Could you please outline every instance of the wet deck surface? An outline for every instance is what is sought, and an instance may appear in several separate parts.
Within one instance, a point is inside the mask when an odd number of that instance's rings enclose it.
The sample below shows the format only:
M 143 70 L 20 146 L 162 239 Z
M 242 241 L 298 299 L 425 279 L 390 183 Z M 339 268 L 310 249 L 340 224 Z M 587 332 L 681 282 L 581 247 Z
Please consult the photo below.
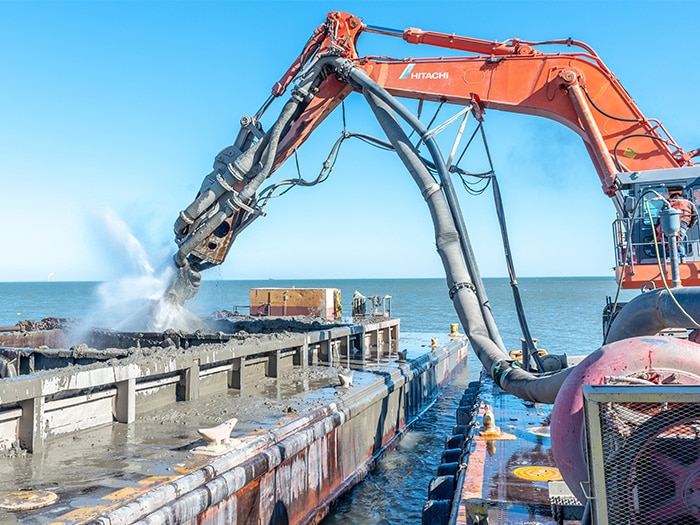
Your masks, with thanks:
M 0 523 L 55 524 L 85 523 L 108 511 L 122 506 L 139 495 L 202 468 L 218 458 L 191 453 L 192 449 L 206 444 L 196 429 L 216 425 L 235 416 L 240 419 L 232 434 L 235 444 L 235 451 L 244 456 L 247 449 L 274 438 L 277 433 L 284 433 L 315 410 L 357 395 L 361 388 L 381 379 L 388 369 L 400 366 L 395 353 L 392 357 L 384 357 L 380 363 L 368 362 L 365 370 L 356 370 L 351 389 L 340 388 L 336 367 L 324 365 L 286 371 L 280 378 L 264 378 L 243 396 L 238 393 L 208 396 L 195 400 L 173 404 L 138 416 L 134 425 L 116 423 L 49 439 L 42 451 L 35 454 L 6 449 L 0 457 L 0 495 L 21 491 L 49 491 L 58 494 L 58 502 L 42 509 L 16 512 L 0 510 Z M 411 360 L 431 351 L 430 338 L 423 334 L 402 334 L 399 348 L 408 350 Z M 441 343 L 446 343 L 450 338 L 444 337 Z
M 483 374 L 478 396 L 480 425 L 487 405 L 492 408 L 496 425 L 501 431 L 500 437 L 494 439 L 488 438 L 482 426 L 476 430 L 475 436 L 469 446 L 469 456 L 464 475 L 464 482 L 460 495 L 458 524 L 472 523 L 473 516 L 488 519 L 488 523 L 501 525 L 516 524 L 579 524 L 578 520 L 563 519 L 563 517 L 573 517 L 568 509 L 562 514 L 559 508 L 553 513 L 549 495 L 549 482 L 561 480 L 555 465 L 551 450 L 548 424 L 552 406 L 525 402 L 505 392 L 495 384 L 487 374 Z

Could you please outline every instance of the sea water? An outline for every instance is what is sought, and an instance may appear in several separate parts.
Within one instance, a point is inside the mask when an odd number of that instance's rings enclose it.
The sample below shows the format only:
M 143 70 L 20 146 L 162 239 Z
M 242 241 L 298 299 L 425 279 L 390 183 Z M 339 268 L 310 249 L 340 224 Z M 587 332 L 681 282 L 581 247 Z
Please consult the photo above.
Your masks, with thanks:
M 420 523 L 422 506 L 427 498 L 428 483 L 435 473 L 446 437 L 454 424 L 455 409 L 468 382 L 477 379 L 482 367 L 471 354 L 469 367 L 461 372 L 434 405 L 411 430 L 394 451 L 387 455 L 366 479 L 337 504 L 323 524 L 383 524 Z M 401 333 L 418 334 L 426 339 L 448 333 L 451 324 L 459 322 L 449 299 L 446 280 L 439 279 L 364 279 L 204 281 L 196 298 L 187 303 L 188 315 L 203 317 L 220 310 L 247 312 L 250 288 L 288 287 L 331 287 L 340 289 L 344 314 L 349 316 L 354 290 L 366 295 L 391 296 L 391 316 L 401 318 Z M 606 296 L 615 296 L 616 284 L 613 278 L 520 278 L 519 287 L 530 332 L 538 341 L 538 346 L 552 353 L 565 353 L 569 355 L 586 355 L 600 346 L 602 339 L 602 313 Z M 11 326 L 22 320 L 38 320 L 48 317 L 93 318 L 112 293 L 119 304 L 132 290 L 142 297 L 144 283 L 136 279 L 113 283 L 74 282 L 0 283 L 0 327 Z M 521 334 L 512 299 L 512 290 L 508 279 L 485 279 L 485 285 L 494 316 L 503 340 L 508 349 L 519 349 Z M 629 300 L 635 293 L 628 291 L 622 294 L 623 300 Z
M 344 315 L 350 315 L 352 296 L 355 290 L 365 295 L 391 296 L 392 317 L 401 318 L 401 331 L 437 335 L 449 332 L 450 324 L 459 322 L 448 296 L 448 288 L 445 279 L 364 279 L 203 281 L 198 295 L 187 303 L 188 313 L 201 318 L 221 309 L 248 314 L 250 288 L 289 287 L 328 287 L 340 289 Z M 613 278 L 519 278 L 519 287 L 531 335 L 538 339 L 538 346 L 557 353 L 586 354 L 596 349 L 601 343 L 601 318 L 606 296 L 615 296 L 616 284 Z M 49 317 L 91 318 L 112 299 L 118 305 L 131 295 L 158 297 L 160 283 L 149 284 L 148 279 L 134 278 L 111 283 L 68 282 L 0 283 L 0 326 L 11 326 L 22 320 L 38 320 Z M 520 348 L 520 329 L 512 302 L 512 291 L 508 279 L 486 279 L 484 284 L 502 338 L 509 349 Z M 122 310 L 123 318 L 116 315 L 102 328 L 112 328 L 135 311 L 132 307 Z M 629 299 L 635 293 L 623 290 L 623 299 Z

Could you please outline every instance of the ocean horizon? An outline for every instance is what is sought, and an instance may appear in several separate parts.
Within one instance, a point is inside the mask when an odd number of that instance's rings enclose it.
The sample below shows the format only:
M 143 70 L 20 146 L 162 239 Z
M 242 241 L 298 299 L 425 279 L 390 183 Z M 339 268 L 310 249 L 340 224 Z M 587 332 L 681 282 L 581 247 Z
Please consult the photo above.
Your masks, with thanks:
M 391 316 L 401 318 L 401 332 L 428 334 L 448 333 L 451 324 L 459 322 L 449 297 L 445 278 L 373 278 L 369 279 L 266 279 L 244 280 L 203 280 L 199 294 L 185 304 L 189 310 L 199 317 L 207 317 L 218 311 L 236 311 L 247 315 L 250 288 L 282 287 L 287 288 L 340 288 L 344 316 L 350 316 L 353 292 L 357 291 L 364 295 L 391 296 Z M 582 353 L 589 353 L 599 347 L 602 340 L 601 318 L 606 296 L 614 297 L 618 287 L 613 277 L 527 277 L 517 280 L 530 331 L 542 347 L 557 351 L 558 346 L 564 349 L 580 348 Z M 99 310 L 119 307 L 121 301 L 140 291 L 141 282 L 128 280 L 117 283 L 94 281 L 0 282 L 0 327 L 10 327 L 23 320 L 39 320 L 50 317 L 89 319 Z M 494 277 L 482 279 L 501 335 L 508 348 L 520 348 L 521 331 L 513 305 L 512 291 L 509 278 Z M 622 292 L 623 299 L 630 299 L 636 292 L 627 290 Z

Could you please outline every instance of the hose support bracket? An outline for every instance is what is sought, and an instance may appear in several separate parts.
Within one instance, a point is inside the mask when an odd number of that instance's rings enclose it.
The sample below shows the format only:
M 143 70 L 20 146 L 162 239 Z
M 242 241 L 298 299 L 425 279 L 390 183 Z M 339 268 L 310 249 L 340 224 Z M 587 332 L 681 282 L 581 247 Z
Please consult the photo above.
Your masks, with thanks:
M 216 176 L 217 183 L 225 190 L 231 192 L 235 191 L 234 189 L 226 180 L 221 174 L 217 172 L 215 178 Z
M 476 287 L 470 282 L 457 282 L 450 288 L 449 293 L 450 300 L 453 300 L 454 296 L 461 290 L 466 288 L 476 294 Z
M 253 208 L 245 204 L 240 198 L 238 193 L 234 191 L 232 194 L 231 198 L 227 200 L 227 204 L 232 213 L 239 209 L 242 209 L 249 213 L 254 214 L 257 212 Z

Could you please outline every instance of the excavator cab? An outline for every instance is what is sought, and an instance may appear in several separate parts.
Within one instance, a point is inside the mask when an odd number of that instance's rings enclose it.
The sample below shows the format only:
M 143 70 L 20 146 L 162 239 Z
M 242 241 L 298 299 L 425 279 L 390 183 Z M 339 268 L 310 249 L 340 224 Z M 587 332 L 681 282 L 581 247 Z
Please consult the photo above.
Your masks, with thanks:
M 616 278 L 622 281 L 622 288 L 656 288 L 664 286 L 664 280 L 671 284 L 671 269 L 670 252 L 667 240 L 661 237 L 659 219 L 661 212 L 667 204 L 670 190 L 681 192 L 683 197 L 697 205 L 700 203 L 700 166 L 657 170 L 618 173 L 618 178 L 623 199 L 623 211 L 613 225 L 616 259 Z M 680 276 L 682 284 L 686 286 L 700 286 L 700 230 L 697 223 L 687 230 L 687 237 L 684 242 L 685 254 L 685 263 L 680 264 Z

